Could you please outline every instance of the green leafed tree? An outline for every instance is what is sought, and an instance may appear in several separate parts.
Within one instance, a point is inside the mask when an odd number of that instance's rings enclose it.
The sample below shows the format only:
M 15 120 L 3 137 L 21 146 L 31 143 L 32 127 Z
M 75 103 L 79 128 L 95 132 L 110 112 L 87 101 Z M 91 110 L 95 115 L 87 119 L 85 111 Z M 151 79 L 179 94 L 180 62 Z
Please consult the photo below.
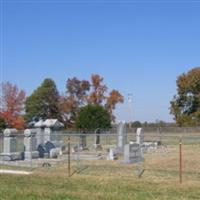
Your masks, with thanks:
M 171 114 L 174 115 L 174 118 L 179 126 L 185 126 L 200 125 L 200 67 L 196 67 L 188 72 L 183 74 L 178 77 L 177 82 L 177 96 L 176 94 L 171 102 L 171 106 L 170 111 L 171 109 Z
M 99 105 L 88 105 L 81 108 L 79 113 L 76 119 L 75 126 L 76 124 L 76 128 L 86 130 L 96 130 L 97 128 L 102 129 L 107 129 L 111 127 L 111 117 L 108 111 L 103 107 Z
M 137 128 L 142 127 L 142 125 L 140 121 L 134 121 L 131 125 L 131 127 Z
M 56 86 L 55 82 L 51 79 L 45 79 L 41 85 L 26 99 L 26 117 L 27 121 L 31 121 L 33 120 L 43 118 L 41 119 L 54 118 L 58 118 L 60 117 L 59 110 L 59 93 L 56 87 Z

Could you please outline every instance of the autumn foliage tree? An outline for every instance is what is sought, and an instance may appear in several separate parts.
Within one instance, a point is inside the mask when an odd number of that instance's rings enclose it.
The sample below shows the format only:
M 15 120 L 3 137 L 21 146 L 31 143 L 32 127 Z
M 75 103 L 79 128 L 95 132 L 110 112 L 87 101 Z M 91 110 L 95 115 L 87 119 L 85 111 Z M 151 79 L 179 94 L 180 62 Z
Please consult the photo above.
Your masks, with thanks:
M 64 96 L 64 95 L 60 97 L 59 109 L 62 117 L 63 122 L 69 126 L 70 126 L 75 123 L 75 120 L 81 106 L 85 105 L 86 104 L 87 94 L 90 88 L 90 84 L 88 81 L 84 80 L 80 80 L 75 77 L 71 79 L 69 79 L 67 80 L 66 87 L 67 91 L 66 92 L 66 96 Z
M 98 76 L 100 75 L 94 74 L 91 77 L 91 91 L 87 98 L 89 104 L 99 105 L 103 104 L 104 100 L 106 99 L 105 94 L 105 93 L 107 90 L 108 89 L 106 85 L 104 84 L 103 83 L 103 77 Z
M 93 74 L 91 77 L 91 81 L 84 80 L 80 80 L 75 77 L 67 80 L 66 89 L 66 95 L 61 97 L 60 100 L 60 113 L 61 111 L 63 117 L 67 123 L 71 126 L 73 126 L 75 122 L 77 116 L 81 108 L 82 107 L 88 105 L 99 105 L 104 107 L 109 113 L 112 119 L 114 120 L 113 111 L 118 103 L 123 103 L 123 96 L 117 90 L 113 90 L 107 95 L 108 90 L 107 86 L 103 83 L 103 77 L 97 74 Z
M 171 114 L 174 115 L 174 119 L 176 120 L 177 124 L 181 126 L 200 125 L 200 67 L 198 67 L 191 70 L 187 73 L 185 73 L 179 76 L 177 80 L 177 96 L 176 94 L 171 102 Z
M 24 128 L 24 119 L 22 116 L 24 109 L 25 96 L 25 92 L 24 91 L 19 89 L 16 85 L 14 85 L 9 82 L 6 82 L 1 84 L 2 95 L 0 99 L 1 106 L 0 117 L 3 118 L 6 124 L 6 127 L 13 128 L 21 129 Z
M 119 92 L 120 91 L 114 90 L 112 90 L 109 94 L 109 95 L 110 96 L 106 97 L 106 101 L 105 108 L 107 109 L 111 116 L 113 120 L 115 120 L 115 116 L 113 114 L 113 110 L 115 110 L 116 106 L 118 103 L 122 103 L 124 102 L 124 98 L 123 97 Z

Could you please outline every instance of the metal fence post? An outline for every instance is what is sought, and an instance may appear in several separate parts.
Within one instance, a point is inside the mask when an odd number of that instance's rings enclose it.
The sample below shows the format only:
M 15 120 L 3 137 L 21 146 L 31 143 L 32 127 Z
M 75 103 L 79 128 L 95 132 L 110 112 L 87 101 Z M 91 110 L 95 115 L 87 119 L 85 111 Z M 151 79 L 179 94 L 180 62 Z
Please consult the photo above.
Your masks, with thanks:
M 179 144 L 179 179 L 180 185 L 182 182 L 182 166 L 183 168 L 182 163 L 182 137 L 180 137 Z
M 71 160 L 70 155 L 70 136 L 68 136 L 68 177 L 70 177 L 71 173 L 71 167 L 70 158 Z

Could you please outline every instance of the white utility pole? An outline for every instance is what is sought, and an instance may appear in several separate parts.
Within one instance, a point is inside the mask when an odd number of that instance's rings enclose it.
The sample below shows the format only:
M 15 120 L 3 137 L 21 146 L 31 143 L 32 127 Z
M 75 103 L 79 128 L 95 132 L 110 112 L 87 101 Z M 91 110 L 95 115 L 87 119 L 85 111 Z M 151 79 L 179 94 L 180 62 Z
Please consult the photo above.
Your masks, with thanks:
M 130 119 L 130 125 L 132 121 L 133 123 L 133 94 L 132 93 L 128 93 L 128 103 L 129 107 L 128 105 L 129 109 Z

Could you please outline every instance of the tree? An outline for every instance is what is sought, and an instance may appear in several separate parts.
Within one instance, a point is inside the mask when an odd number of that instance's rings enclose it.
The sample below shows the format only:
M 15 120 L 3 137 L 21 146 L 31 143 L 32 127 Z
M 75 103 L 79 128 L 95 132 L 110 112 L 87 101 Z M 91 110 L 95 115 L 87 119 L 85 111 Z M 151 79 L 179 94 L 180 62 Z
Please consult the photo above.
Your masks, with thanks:
M 86 80 L 79 80 L 79 79 L 75 77 L 67 80 L 66 89 L 66 94 L 65 96 L 61 96 L 60 100 L 59 107 L 63 120 L 64 123 L 69 127 L 73 127 L 75 122 L 75 120 L 80 110 L 80 108 L 86 105 L 100 105 L 104 107 L 109 113 L 114 122 L 115 118 L 113 114 L 113 111 L 118 103 L 123 103 L 123 97 L 117 90 L 113 90 L 109 93 L 108 97 L 106 94 L 108 89 L 107 87 L 103 82 L 103 77 L 97 74 L 93 74 L 92 76 L 91 74 L 91 80 L 90 82 Z
M 177 124 L 181 126 L 196 125 L 200 125 L 200 67 L 198 67 L 193 69 L 186 73 L 184 73 L 178 77 L 177 82 L 177 95 L 175 95 L 173 99 L 170 103 L 171 104 L 170 111 L 171 114 L 174 115 L 174 119 L 176 120 Z
M 27 98 L 26 103 L 26 117 L 27 121 L 29 121 L 41 119 L 55 118 L 60 119 L 59 108 L 59 95 L 55 82 L 51 79 L 45 79 L 41 85 Z
M 107 87 L 104 83 L 103 85 L 103 77 L 101 77 L 97 74 L 93 74 L 91 77 L 91 84 L 92 90 L 88 96 L 88 103 L 90 104 L 94 104 L 101 105 L 106 98 L 105 95 L 106 90 L 107 92 Z
M 7 127 L 12 128 L 16 128 L 20 129 L 24 128 L 24 120 L 22 116 L 21 116 L 24 110 L 25 94 L 25 92 L 24 91 L 19 89 L 16 85 L 14 85 L 9 82 L 6 82 L 1 84 L 2 93 L 2 97 L 0 99 L 1 106 L 0 117 L 4 119 L 5 122 Z
M 61 96 L 60 98 L 59 109 L 62 116 L 63 122 L 69 126 L 73 126 L 73 125 L 75 122 L 76 117 L 80 109 L 80 107 L 86 105 L 87 101 L 87 93 L 90 89 L 90 84 L 88 81 L 84 80 L 80 80 L 75 77 L 71 79 L 69 79 L 67 80 L 66 89 L 67 87 L 66 96 Z
M 133 123 L 132 121 L 131 127 L 138 128 L 142 127 L 142 123 L 139 121 L 134 121 Z
M 79 113 L 76 119 L 76 123 L 75 124 L 77 129 L 92 130 L 96 130 L 97 128 L 102 129 L 106 129 L 111 128 L 111 119 L 110 115 L 107 110 L 103 107 L 99 105 L 88 105 L 81 108 Z
M 114 90 L 112 90 L 109 95 L 110 96 L 106 97 L 106 101 L 105 108 L 107 109 L 111 116 L 113 121 L 115 120 L 115 116 L 113 114 L 113 110 L 115 110 L 116 106 L 118 103 L 122 103 L 124 102 L 124 98 L 123 97 L 119 92 L 120 91 Z

